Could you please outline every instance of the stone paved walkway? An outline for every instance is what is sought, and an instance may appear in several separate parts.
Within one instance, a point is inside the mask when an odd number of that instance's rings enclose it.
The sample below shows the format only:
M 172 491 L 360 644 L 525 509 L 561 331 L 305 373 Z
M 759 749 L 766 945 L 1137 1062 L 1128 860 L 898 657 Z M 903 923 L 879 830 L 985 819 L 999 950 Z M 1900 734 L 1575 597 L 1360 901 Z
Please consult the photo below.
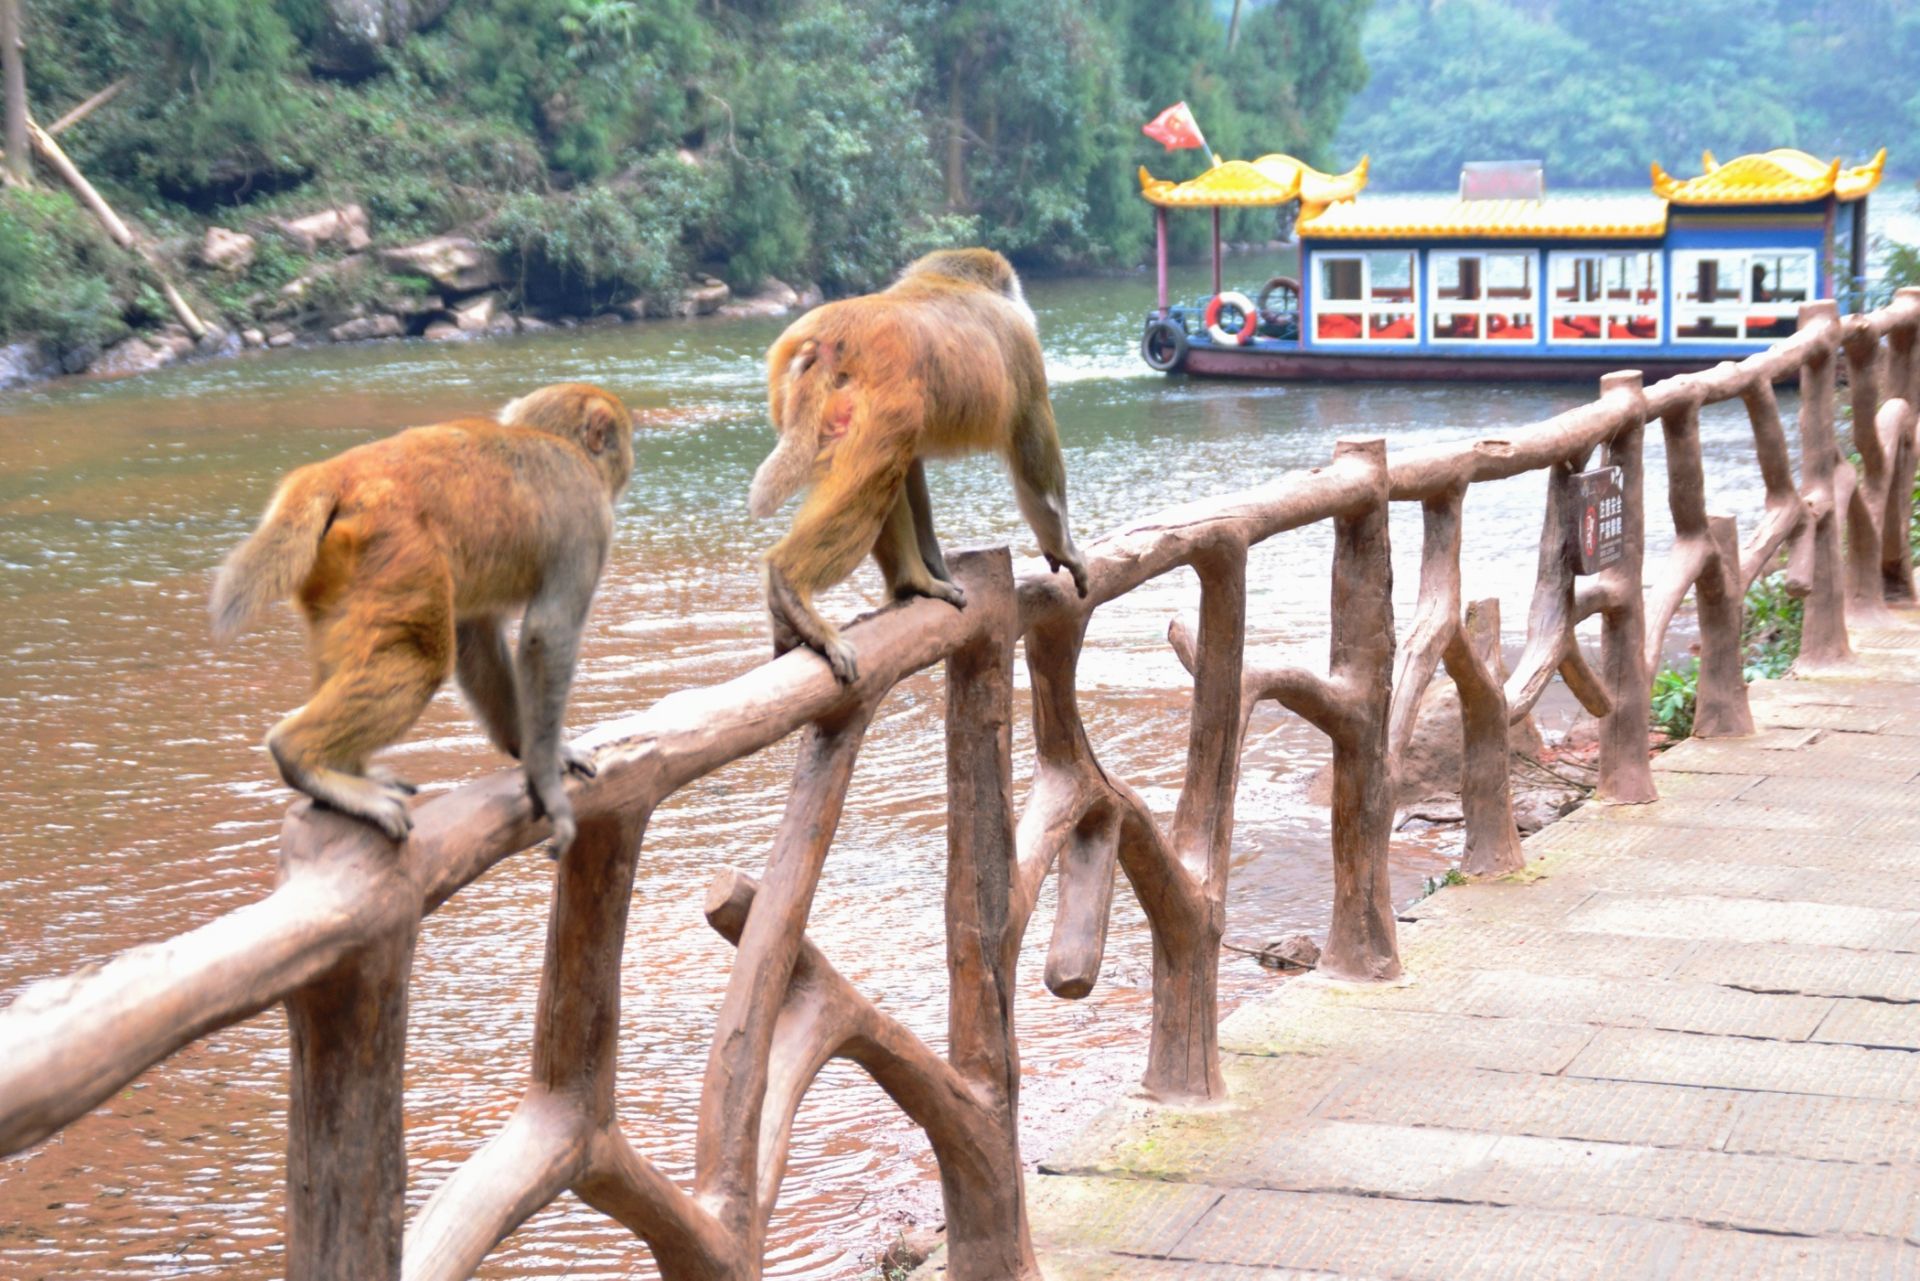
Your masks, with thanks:
M 1404 913 L 1400 944 L 1411 981 L 1396 988 L 1358 989 L 1306 978 L 1234 1013 L 1221 1028 L 1231 1102 L 1211 1111 L 1117 1105 L 1028 1182 L 1035 1237 L 1049 1281 L 1358 1278 L 1478 1279 L 1920 1278 L 1920 633 L 1919 629 L 1858 634 L 1860 676 L 1755 685 L 1756 737 L 1677 745 L 1656 762 L 1662 800 L 1646 807 L 1586 806 L 1529 841 L 1529 871 L 1506 881 L 1447 888 Z

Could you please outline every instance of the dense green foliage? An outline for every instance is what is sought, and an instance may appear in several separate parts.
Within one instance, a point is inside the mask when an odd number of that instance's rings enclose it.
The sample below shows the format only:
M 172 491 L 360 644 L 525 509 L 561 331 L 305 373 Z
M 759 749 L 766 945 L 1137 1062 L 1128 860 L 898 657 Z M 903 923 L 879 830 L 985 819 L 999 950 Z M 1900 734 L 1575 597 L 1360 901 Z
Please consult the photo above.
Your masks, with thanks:
M 1883 144 L 1894 148 L 1896 163 L 1912 166 L 1920 128 L 1920 94 L 1910 73 L 1920 62 L 1920 0 L 1382 0 L 1367 23 L 1363 48 L 1373 76 L 1339 131 L 1342 155 L 1372 153 L 1375 183 L 1402 189 L 1452 186 L 1462 160 L 1540 156 L 1561 187 L 1645 184 L 1650 161 L 1691 174 L 1704 147 L 1724 158 L 1783 145 L 1863 159 Z
M 111 201 L 169 243 L 177 265 L 208 222 L 268 234 L 275 218 L 358 201 L 382 243 L 457 229 L 487 239 L 511 258 L 532 304 L 579 309 L 666 295 L 693 271 L 711 271 L 742 287 L 775 275 L 841 292 L 871 287 L 924 247 L 970 240 L 995 245 L 1025 264 L 1135 264 L 1148 253 L 1151 223 L 1133 177 L 1141 162 L 1175 178 L 1199 171 L 1198 153 L 1167 157 L 1138 127 L 1163 106 L 1186 97 L 1221 155 L 1289 151 L 1322 163 L 1346 101 L 1365 79 L 1358 38 L 1368 0 L 1245 0 L 1231 43 L 1224 4 L 1189 0 L 457 0 L 440 20 L 383 50 L 368 75 L 347 77 L 322 54 L 330 0 L 26 0 L 28 93 L 42 121 L 124 75 L 129 89 L 61 140 Z M 199 296 L 227 315 L 285 282 L 301 266 L 269 252 L 244 278 L 200 281 Z M 45 307 L 20 302 L 17 282 L 0 311 L 0 336 L 35 331 Z M 117 324 L 134 299 L 111 279 L 100 316 Z M 13 249 L 26 234 L 5 223 Z M 1272 223 L 1246 219 L 1241 235 Z
M 145 310 L 154 299 L 133 273 L 131 259 L 110 242 L 97 224 L 67 197 L 50 193 L 0 190 L 0 333 L 42 334 L 62 350 L 81 349 L 107 342 L 128 332 L 124 313 L 131 309 Z

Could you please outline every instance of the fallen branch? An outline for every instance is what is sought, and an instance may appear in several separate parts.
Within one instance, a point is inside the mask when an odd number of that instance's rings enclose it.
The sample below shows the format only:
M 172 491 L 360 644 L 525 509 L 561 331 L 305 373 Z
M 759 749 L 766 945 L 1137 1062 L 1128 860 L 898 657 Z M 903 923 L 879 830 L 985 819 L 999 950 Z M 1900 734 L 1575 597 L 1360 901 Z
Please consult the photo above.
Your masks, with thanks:
M 129 86 L 132 80 L 128 77 L 122 77 L 77 105 L 46 128 L 45 132 L 50 136 L 56 136 L 84 119 L 100 107 L 110 102 Z
M 29 119 L 27 128 L 34 151 L 72 190 L 81 203 L 92 213 L 115 242 L 140 256 L 152 272 L 163 294 L 178 318 L 196 341 L 204 339 L 209 330 L 166 276 L 157 260 L 148 249 L 138 243 L 132 232 L 72 162 L 48 132 Z

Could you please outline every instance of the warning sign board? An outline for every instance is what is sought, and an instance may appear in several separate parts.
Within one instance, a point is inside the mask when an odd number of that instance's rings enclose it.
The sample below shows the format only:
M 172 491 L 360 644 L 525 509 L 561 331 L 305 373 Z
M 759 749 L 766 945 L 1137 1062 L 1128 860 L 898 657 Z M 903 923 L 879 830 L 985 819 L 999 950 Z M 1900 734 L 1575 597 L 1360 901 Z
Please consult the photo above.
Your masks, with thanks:
M 1622 471 L 1616 466 L 1579 473 L 1571 477 L 1574 573 L 1583 575 L 1595 573 L 1618 562 L 1624 554 L 1624 497 Z

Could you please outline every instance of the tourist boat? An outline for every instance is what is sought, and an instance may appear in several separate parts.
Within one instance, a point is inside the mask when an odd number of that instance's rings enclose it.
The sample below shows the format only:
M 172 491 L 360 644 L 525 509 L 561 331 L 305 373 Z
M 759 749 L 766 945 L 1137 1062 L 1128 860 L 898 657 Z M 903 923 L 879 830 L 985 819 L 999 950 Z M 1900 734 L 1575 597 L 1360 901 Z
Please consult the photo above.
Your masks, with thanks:
M 1629 366 L 1656 378 L 1743 357 L 1794 331 L 1799 307 L 1812 299 L 1855 298 L 1866 267 L 1866 197 L 1880 182 L 1887 152 L 1855 167 L 1784 148 L 1720 163 L 1708 151 L 1699 176 L 1678 179 L 1654 164 L 1649 194 L 1548 196 L 1538 162 L 1472 163 L 1463 169 L 1459 197 L 1364 197 L 1369 162 L 1334 176 L 1282 155 L 1219 163 L 1191 181 L 1174 183 L 1140 170 L 1142 196 L 1156 207 L 1158 296 L 1141 341 L 1142 356 L 1153 369 L 1199 375 L 1272 379 L 1566 379 Z M 1297 199 L 1301 281 L 1276 276 L 1255 292 L 1223 289 L 1221 209 L 1289 205 Z M 1206 208 L 1213 213 L 1213 296 L 1191 304 L 1171 304 L 1168 293 L 1168 212 Z

